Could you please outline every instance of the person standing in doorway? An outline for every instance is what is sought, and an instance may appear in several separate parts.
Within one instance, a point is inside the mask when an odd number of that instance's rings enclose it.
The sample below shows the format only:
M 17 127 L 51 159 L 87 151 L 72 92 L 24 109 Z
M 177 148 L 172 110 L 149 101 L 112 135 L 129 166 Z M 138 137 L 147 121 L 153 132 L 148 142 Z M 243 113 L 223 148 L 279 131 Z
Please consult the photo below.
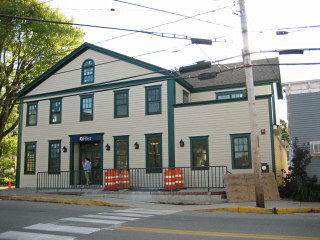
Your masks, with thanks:
M 83 163 L 83 168 L 86 180 L 86 184 L 89 185 L 90 183 L 90 179 L 91 167 L 91 163 L 90 159 L 86 157 Z

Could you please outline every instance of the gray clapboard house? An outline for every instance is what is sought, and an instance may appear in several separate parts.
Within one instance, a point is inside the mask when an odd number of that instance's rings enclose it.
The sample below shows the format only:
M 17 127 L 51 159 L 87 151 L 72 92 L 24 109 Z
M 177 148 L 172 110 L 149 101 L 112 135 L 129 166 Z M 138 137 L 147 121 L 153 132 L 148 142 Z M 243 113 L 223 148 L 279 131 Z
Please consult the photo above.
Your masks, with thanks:
M 291 138 L 293 139 L 298 138 L 298 145 L 308 145 L 310 148 L 310 153 L 312 157 L 311 162 L 307 167 L 307 172 L 309 177 L 316 176 L 319 183 L 320 177 L 320 109 L 319 105 L 320 101 L 320 80 L 312 80 L 308 81 L 302 81 L 283 84 L 287 97 L 288 124 Z

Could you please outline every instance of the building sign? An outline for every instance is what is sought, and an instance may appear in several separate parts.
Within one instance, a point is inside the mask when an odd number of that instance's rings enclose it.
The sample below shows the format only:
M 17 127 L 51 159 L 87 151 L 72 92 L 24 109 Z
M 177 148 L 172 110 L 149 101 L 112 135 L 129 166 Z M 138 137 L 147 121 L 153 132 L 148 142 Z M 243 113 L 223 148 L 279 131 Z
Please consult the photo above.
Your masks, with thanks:
M 102 139 L 102 135 L 84 135 L 82 136 L 71 136 L 70 138 L 71 142 L 84 142 L 97 141 L 101 141 Z

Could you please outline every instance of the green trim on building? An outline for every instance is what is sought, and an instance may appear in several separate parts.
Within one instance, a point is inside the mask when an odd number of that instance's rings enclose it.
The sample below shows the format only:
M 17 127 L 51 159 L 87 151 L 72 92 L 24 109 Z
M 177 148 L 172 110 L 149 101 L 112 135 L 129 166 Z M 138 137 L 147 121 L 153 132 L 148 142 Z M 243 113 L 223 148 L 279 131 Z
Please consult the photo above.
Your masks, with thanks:
M 94 95 L 92 94 L 88 94 L 84 95 L 81 95 L 80 98 L 81 99 L 80 102 L 80 121 L 93 121 L 94 117 Z M 83 106 L 83 100 L 85 99 L 91 99 L 91 107 L 90 107 L 92 114 L 92 116 L 88 117 L 83 117 L 83 113 L 85 113 Z
M 81 84 L 89 84 L 94 82 L 95 78 L 95 63 L 92 59 L 88 58 L 90 59 L 86 59 L 82 64 L 81 71 Z M 92 80 L 88 81 L 86 81 L 84 80 L 86 76 L 85 75 L 85 70 L 90 69 L 92 68 L 92 74 L 89 75 L 90 76 L 92 75 Z M 83 66 L 88 62 L 90 62 L 90 65 L 86 66 Z M 91 64 L 92 63 L 94 64 Z
M 231 152 L 232 165 L 232 169 L 252 169 L 252 157 L 251 140 L 251 134 L 249 133 L 241 133 L 237 134 L 230 134 Z M 249 164 L 248 166 L 240 167 L 236 167 L 235 164 L 235 149 L 236 151 L 234 144 L 234 139 L 236 138 L 247 138 L 248 152 Z
M 62 98 L 56 98 L 54 99 L 50 99 L 49 118 L 49 124 L 58 124 L 62 123 Z M 60 102 L 60 110 L 59 115 L 60 113 L 60 119 L 58 121 L 54 122 L 53 119 L 53 104 L 56 102 Z
M 163 165 L 163 161 L 162 140 L 162 133 L 154 133 L 152 134 L 145 134 L 145 149 L 146 169 L 146 173 L 161 173 L 162 171 Z M 150 138 L 150 140 L 153 138 L 158 138 L 159 140 L 159 147 L 158 152 L 160 155 L 160 162 L 158 168 L 159 169 L 150 169 L 149 166 L 150 166 L 149 161 L 150 163 L 148 151 L 150 146 L 148 144 Z M 155 146 L 152 147 L 156 148 Z M 155 153 L 156 155 L 156 152 Z
M 24 161 L 24 175 L 35 175 L 36 173 L 36 161 L 37 157 L 36 159 L 37 147 L 37 141 L 33 141 L 29 142 L 25 142 L 25 146 Z M 27 150 L 28 146 L 32 146 L 31 145 L 33 146 L 34 144 L 34 164 L 33 169 L 35 170 L 31 171 L 28 171 L 27 168 L 28 153 Z
M 26 126 L 37 126 L 38 120 L 38 103 L 37 101 L 35 102 L 31 102 L 27 103 L 27 111 L 26 122 Z M 30 110 L 29 108 L 33 106 L 35 106 L 35 114 L 32 115 L 35 115 L 35 122 L 32 124 L 30 124 Z
M 174 115 L 174 106 L 176 98 L 176 88 L 175 81 L 173 80 L 168 80 L 167 83 L 167 95 L 168 101 L 167 99 L 168 127 L 168 164 L 170 168 L 174 168 L 175 166 L 175 136 Z
M 48 155 L 48 174 L 60 174 L 61 170 L 61 142 L 63 141 L 59 140 L 49 140 Z M 51 147 L 53 146 L 50 144 L 57 144 L 59 145 L 58 150 L 59 148 L 59 169 L 56 171 L 52 171 L 54 170 L 50 169 L 51 164 L 50 164 L 52 149 Z
M 274 125 L 272 121 L 272 106 L 273 108 L 272 102 L 272 98 L 269 98 L 268 103 L 269 111 L 269 115 L 270 131 L 270 136 L 271 148 L 272 164 L 272 170 L 275 174 L 276 173 L 275 158 L 275 151 L 274 136 L 273 125 Z
M 156 85 L 154 86 L 149 86 L 145 87 L 145 115 L 151 115 L 162 114 L 162 85 Z M 150 108 L 149 107 L 149 103 L 153 103 L 151 102 L 159 102 L 159 110 L 157 111 L 151 112 Z M 157 99 L 157 95 L 150 95 L 152 96 L 156 96 L 156 99 L 153 99 L 149 100 L 149 93 L 152 91 L 157 91 L 159 95 L 158 94 L 159 99 Z
M 18 134 L 18 142 L 17 157 L 17 161 L 16 178 L 16 188 L 20 188 L 21 167 L 21 154 L 22 140 L 22 136 L 23 120 L 24 104 L 23 99 L 22 99 L 19 105 L 19 117 Z
M 192 170 L 201 170 L 208 169 L 209 165 L 210 167 L 210 163 L 209 152 L 210 154 L 209 145 L 209 136 L 207 135 L 205 136 L 197 136 L 189 137 L 190 141 L 190 165 Z M 195 162 L 194 155 L 193 151 L 194 141 L 198 141 L 200 140 L 205 141 L 206 147 L 206 151 L 205 156 L 206 154 L 205 166 L 194 166 L 193 162 L 194 163 Z M 203 152 L 199 153 L 202 154 L 202 153 Z
M 126 169 L 129 169 L 130 165 L 129 166 L 130 162 L 130 151 L 129 153 L 130 148 L 129 146 L 130 144 L 129 139 L 129 135 L 125 135 L 123 136 L 116 136 L 112 137 L 114 138 L 114 144 L 113 142 L 114 148 L 114 155 L 113 153 L 114 161 L 114 169 L 118 169 L 117 162 L 117 154 L 118 152 L 116 147 L 118 146 L 116 144 L 117 140 L 125 140 L 127 143 L 126 156 L 127 160 L 127 164 Z M 121 167 L 120 169 L 122 169 Z
M 129 117 L 129 89 L 123 89 L 125 90 L 120 90 L 114 91 L 114 118 L 120 118 Z M 122 95 L 123 93 L 125 97 L 125 104 L 121 104 L 126 106 L 126 114 L 120 115 L 117 114 L 118 104 L 117 98 L 118 100 L 118 95 Z

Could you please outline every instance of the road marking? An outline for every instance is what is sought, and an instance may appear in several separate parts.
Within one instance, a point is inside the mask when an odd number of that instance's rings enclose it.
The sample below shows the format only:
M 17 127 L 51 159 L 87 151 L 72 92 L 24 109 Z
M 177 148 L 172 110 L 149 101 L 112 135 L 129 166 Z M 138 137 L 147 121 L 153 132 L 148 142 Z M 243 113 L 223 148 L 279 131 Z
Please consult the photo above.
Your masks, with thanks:
M 79 216 L 82 217 L 96 218 L 101 219 L 107 219 L 122 220 L 131 221 L 141 219 L 139 218 L 125 217 L 119 216 L 103 215 L 82 215 L 84 216 Z M 97 213 L 100 214 L 102 213 Z
M 74 237 L 58 235 L 45 234 L 35 233 L 26 232 L 14 231 L 9 231 L 0 234 L 0 239 L 15 240 L 31 240 L 29 239 L 36 240 L 73 240 L 76 238 Z
M 118 216 L 133 217 L 152 217 L 153 215 L 142 214 L 128 213 L 116 213 L 104 212 L 99 214 L 111 215 L 110 214 Z
M 229 237 L 240 238 L 244 238 L 249 239 L 247 238 L 262 239 L 285 240 L 319 240 L 319 238 L 310 237 L 296 236 L 292 236 L 270 235 L 254 234 L 232 233 L 217 232 L 195 231 L 182 230 L 164 229 L 146 228 L 132 227 L 120 226 L 116 228 L 116 230 L 129 231 L 147 232 L 158 233 L 170 234 L 181 235 L 188 235 L 207 236 L 224 237 L 231 238 Z
M 108 220 L 96 219 L 79 218 L 77 218 L 79 217 L 71 217 L 67 218 L 64 218 L 59 220 L 66 221 L 82 222 L 91 223 L 108 224 L 114 224 L 112 225 L 121 224 L 125 222 L 123 221 Z
M 82 234 L 90 234 L 102 230 L 99 228 L 83 227 L 71 226 L 59 225 L 53 224 L 47 223 L 49 224 L 41 224 L 42 223 L 33 225 L 29 226 L 23 228 L 25 229 L 37 230 L 48 231 L 52 231 L 73 233 Z
M 113 212 L 122 213 L 131 213 L 146 214 L 159 215 L 163 215 L 175 213 L 178 211 L 168 210 L 158 210 L 142 209 L 128 209 L 126 210 L 116 210 Z

